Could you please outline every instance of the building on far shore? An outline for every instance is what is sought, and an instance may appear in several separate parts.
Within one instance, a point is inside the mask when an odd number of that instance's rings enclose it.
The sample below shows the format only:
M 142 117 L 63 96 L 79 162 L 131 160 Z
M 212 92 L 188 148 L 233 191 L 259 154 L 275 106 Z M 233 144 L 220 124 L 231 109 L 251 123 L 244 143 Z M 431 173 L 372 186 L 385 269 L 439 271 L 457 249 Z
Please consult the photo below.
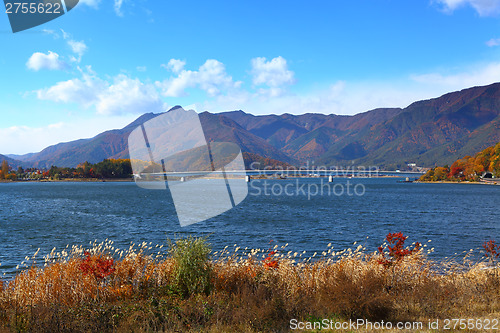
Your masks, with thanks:
M 426 172 L 429 168 L 420 167 L 415 163 L 407 163 L 407 167 L 409 171 L 420 172 Z

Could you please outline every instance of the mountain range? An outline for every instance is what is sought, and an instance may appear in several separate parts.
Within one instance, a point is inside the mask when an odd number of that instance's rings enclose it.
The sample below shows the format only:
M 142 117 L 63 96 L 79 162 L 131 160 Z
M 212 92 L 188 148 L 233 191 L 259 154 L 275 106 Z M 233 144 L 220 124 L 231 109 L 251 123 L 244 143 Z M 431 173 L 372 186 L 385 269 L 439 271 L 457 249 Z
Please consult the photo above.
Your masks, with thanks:
M 388 169 L 404 169 L 409 162 L 425 167 L 448 164 L 465 155 L 472 155 L 500 141 L 500 82 L 486 86 L 476 87 L 446 94 L 437 98 L 415 102 L 405 108 L 381 108 L 350 116 L 344 115 L 307 113 L 300 115 L 253 115 L 240 110 L 218 113 L 201 112 L 200 118 L 207 140 L 233 142 L 239 145 L 247 158 L 260 159 L 267 158 L 301 166 L 308 161 L 317 165 L 338 166 L 351 164 L 377 166 Z M 52 165 L 73 167 L 85 161 L 95 163 L 107 158 L 128 158 L 128 134 L 138 126 L 160 114 L 146 113 L 124 128 L 107 131 L 89 139 L 83 139 L 51 146 L 37 153 L 22 155 L 0 155 L 0 160 L 7 159 L 9 164 L 47 168 Z
M 22 164 L 23 163 L 19 161 L 7 156 L 0 154 L 0 162 L 3 162 L 5 160 L 10 164 L 8 165 L 15 168 Z

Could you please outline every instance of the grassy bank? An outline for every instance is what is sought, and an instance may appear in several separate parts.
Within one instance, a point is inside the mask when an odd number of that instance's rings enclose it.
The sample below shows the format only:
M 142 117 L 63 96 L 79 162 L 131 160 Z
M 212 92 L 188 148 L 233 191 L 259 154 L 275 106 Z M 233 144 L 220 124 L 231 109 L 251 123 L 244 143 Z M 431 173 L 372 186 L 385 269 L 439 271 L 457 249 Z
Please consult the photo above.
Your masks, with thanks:
M 114 248 L 112 243 L 95 244 L 89 249 L 77 247 L 58 253 L 54 251 L 44 258 L 27 258 L 28 266 L 11 281 L 0 283 L 0 331 L 73 332 L 103 332 L 107 331 L 146 332 L 160 331 L 179 332 L 247 332 L 290 331 L 290 319 L 313 322 L 328 319 L 333 322 L 364 318 L 374 321 L 426 321 L 441 318 L 500 318 L 500 272 L 488 263 L 473 263 L 466 260 L 433 262 L 426 257 L 426 253 L 418 243 L 406 248 L 401 234 L 393 234 L 378 251 L 371 253 L 362 247 L 336 252 L 331 246 L 313 259 L 302 259 L 302 253 L 287 252 L 286 246 L 272 246 L 266 251 L 235 248 L 213 253 L 204 239 L 181 239 L 164 247 L 145 244 L 122 251 Z

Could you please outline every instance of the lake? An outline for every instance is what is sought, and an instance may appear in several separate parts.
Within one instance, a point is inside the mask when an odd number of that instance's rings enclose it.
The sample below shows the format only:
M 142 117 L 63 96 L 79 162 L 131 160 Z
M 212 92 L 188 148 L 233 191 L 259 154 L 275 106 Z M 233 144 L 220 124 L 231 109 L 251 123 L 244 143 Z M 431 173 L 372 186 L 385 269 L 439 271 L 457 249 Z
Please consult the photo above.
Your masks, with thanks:
M 268 248 L 270 240 L 279 245 L 289 244 L 288 251 L 307 251 L 308 255 L 326 250 L 330 242 L 336 250 L 352 247 L 355 241 L 375 252 L 388 232 L 402 232 L 410 237 L 407 242 L 419 241 L 435 248 L 431 256 L 441 258 L 472 249 L 479 249 L 484 242 L 492 238 L 500 241 L 500 187 L 477 184 L 438 184 L 398 183 L 395 178 L 335 178 L 331 186 L 337 185 L 335 193 L 308 193 L 298 188 L 312 189 L 322 181 L 327 182 L 326 178 L 290 178 L 283 180 L 251 180 L 248 198 L 233 209 L 206 221 L 181 228 L 169 192 L 141 189 L 132 182 L 64 182 L 44 183 L 26 182 L 0 184 L 0 273 L 12 274 L 19 263 L 40 248 L 40 256 L 47 254 L 55 247 L 61 249 L 69 245 L 88 245 L 90 241 L 112 239 L 116 247 L 127 249 L 131 242 L 140 243 L 166 244 L 166 239 L 189 235 L 208 236 L 215 251 L 236 244 L 242 248 Z M 357 193 L 339 193 L 349 185 L 352 191 L 356 185 Z M 278 191 L 286 186 L 288 191 Z

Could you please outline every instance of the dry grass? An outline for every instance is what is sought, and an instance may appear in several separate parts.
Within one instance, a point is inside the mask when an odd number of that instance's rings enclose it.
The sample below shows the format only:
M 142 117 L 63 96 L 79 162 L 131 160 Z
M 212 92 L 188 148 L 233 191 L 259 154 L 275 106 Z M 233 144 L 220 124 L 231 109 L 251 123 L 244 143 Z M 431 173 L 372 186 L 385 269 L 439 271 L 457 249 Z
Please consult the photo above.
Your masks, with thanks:
M 304 321 L 327 319 L 340 320 L 363 318 L 388 321 L 425 321 L 438 318 L 483 318 L 500 314 L 500 273 L 498 269 L 489 269 L 487 263 L 450 260 L 437 263 L 430 260 L 422 250 L 407 257 L 388 267 L 380 265 L 380 253 L 369 253 L 362 247 L 336 252 L 330 247 L 318 257 L 303 259 L 304 253 L 287 252 L 286 246 L 274 248 L 275 253 L 269 255 L 269 251 L 233 248 L 211 254 L 211 259 L 207 263 L 210 270 L 210 291 L 186 293 L 178 287 L 178 261 L 160 246 L 145 244 L 122 251 L 114 248 L 111 242 L 92 244 L 88 252 L 93 264 L 114 258 L 113 267 L 101 278 L 82 269 L 85 251 L 81 246 L 52 253 L 40 260 L 35 256 L 27 259 L 25 268 L 11 281 L 0 283 L 0 331 L 73 332 L 131 331 L 140 332 L 159 331 L 186 332 L 249 332 L 288 331 L 290 319 L 295 318 Z

